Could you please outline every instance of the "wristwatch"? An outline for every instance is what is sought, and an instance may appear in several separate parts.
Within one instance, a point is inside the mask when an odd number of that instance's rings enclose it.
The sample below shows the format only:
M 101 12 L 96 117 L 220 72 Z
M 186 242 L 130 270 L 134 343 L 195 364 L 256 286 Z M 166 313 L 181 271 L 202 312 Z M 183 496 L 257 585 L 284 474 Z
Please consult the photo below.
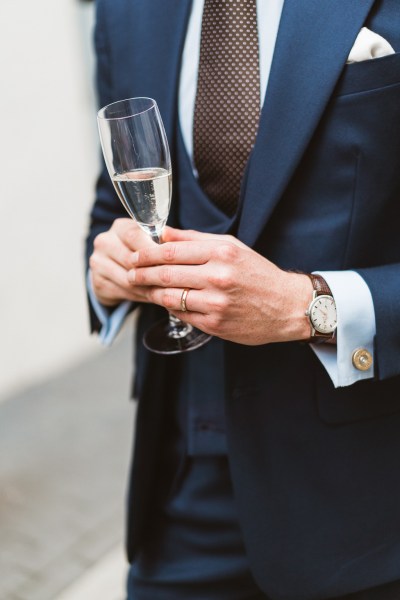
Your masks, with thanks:
M 314 289 L 312 299 L 305 315 L 309 318 L 311 330 L 311 334 L 308 342 L 315 343 L 328 342 L 335 339 L 337 324 L 337 314 L 335 301 L 328 285 L 324 278 L 319 275 L 307 274 L 311 281 Z

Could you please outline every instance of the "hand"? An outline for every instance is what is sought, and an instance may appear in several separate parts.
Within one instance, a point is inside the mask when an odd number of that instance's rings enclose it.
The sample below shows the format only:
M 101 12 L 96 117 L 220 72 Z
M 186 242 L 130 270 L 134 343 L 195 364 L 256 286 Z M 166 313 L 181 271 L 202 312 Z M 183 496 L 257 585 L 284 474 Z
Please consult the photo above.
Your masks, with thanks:
M 146 301 L 146 295 L 140 287 L 132 286 L 128 279 L 128 273 L 134 264 L 135 251 L 155 245 L 149 236 L 130 218 L 116 219 L 109 230 L 96 236 L 94 243 L 94 250 L 89 261 L 91 272 L 92 289 L 100 302 L 106 306 L 114 306 L 124 300 L 140 302 Z
M 308 276 L 285 272 L 232 236 L 207 234 L 166 228 L 164 236 L 165 243 L 159 246 L 150 246 L 139 251 L 135 268 L 128 273 L 132 285 L 147 289 L 146 300 L 165 307 L 178 317 L 211 335 L 243 344 L 254 345 L 293 340 L 307 339 L 310 334 L 309 322 L 304 314 L 312 295 L 312 286 Z M 183 288 L 190 288 L 186 301 L 188 312 L 183 312 L 179 309 Z

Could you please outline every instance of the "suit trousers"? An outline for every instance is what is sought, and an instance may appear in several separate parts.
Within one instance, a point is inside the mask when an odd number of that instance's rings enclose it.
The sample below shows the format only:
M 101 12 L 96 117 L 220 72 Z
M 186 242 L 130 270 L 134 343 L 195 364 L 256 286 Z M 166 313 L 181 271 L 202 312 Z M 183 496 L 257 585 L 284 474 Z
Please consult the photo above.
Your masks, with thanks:
M 227 456 L 201 457 L 184 455 L 182 439 L 168 445 L 160 466 L 160 476 L 152 522 L 149 526 L 146 541 L 130 568 L 128 578 L 128 600 L 272 600 L 260 590 L 252 576 L 237 517 Z M 400 581 L 351 594 L 333 600 L 400 600 Z

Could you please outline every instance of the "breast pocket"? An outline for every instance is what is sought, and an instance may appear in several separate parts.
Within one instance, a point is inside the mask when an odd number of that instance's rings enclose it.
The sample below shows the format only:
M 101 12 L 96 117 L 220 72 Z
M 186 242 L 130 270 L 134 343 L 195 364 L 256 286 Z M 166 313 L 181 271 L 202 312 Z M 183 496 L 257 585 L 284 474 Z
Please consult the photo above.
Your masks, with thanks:
M 345 66 L 341 77 L 335 89 L 335 96 L 340 96 L 371 91 L 393 85 L 400 84 L 400 52 L 383 57 L 350 64 Z

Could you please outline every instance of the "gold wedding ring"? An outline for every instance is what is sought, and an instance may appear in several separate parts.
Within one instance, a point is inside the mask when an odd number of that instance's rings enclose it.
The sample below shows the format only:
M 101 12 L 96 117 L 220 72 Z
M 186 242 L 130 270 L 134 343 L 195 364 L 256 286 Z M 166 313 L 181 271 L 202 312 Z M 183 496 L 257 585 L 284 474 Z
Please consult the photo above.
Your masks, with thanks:
M 187 312 L 188 309 L 187 308 L 186 304 L 187 296 L 190 290 L 190 288 L 184 288 L 181 297 L 181 302 L 180 300 L 181 310 L 183 312 Z

